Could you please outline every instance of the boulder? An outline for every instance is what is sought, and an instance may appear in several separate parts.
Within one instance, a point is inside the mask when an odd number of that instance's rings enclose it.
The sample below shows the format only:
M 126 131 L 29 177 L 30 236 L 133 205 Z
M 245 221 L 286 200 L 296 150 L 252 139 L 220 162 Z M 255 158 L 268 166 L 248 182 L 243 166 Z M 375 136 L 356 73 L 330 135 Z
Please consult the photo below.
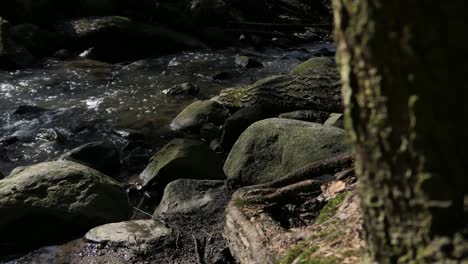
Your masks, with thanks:
M 247 68 L 256 68 L 263 67 L 263 65 L 262 63 L 247 56 L 237 56 L 235 60 L 235 62 L 238 67 Z
M 25 247 L 29 245 L 42 245 L 55 242 L 84 234 L 89 229 L 106 223 L 126 220 L 129 215 L 129 206 L 126 192 L 119 183 L 95 170 L 74 162 L 67 161 L 44 162 L 36 165 L 16 169 L 7 177 L 0 181 L 0 231 L 0 243 L 8 245 L 21 245 Z
M 250 85 L 222 90 L 219 95 L 211 99 L 223 105 L 229 109 L 238 109 L 258 104 L 270 107 L 277 114 L 284 112 L 299 110 L 318 110 L 330 112 L 343 112 L 343 107 L 341 93 L 340 77 L 338 71 L 331 64 L 326 67 L 312 67 L 302 74 L 297 74 L 273 76 L 260 80 Z
M 235 181 L 244 186 L 265 183 L 282 177 L 291 172 L 311 163 L 349 153 L 351 150 L 350 146 L 344 143 L 344 130 L 337 128 L 319 124 L 287 119 L 272 118 L 257 122 L 250 126 L 240 137 L 229 154 L 224 166 L 224 171 L 227 177 Z
M 168 89 L 163 90 L 162 92 L 163 94 L 172 95 L 194 95 L 198 94 L 200 90 L 198 85 L 197 85 L 190 83 L 183 83 L 181 84 L 175 85 Z
M 207 47 L 199 41 L 183 33 L 177 32 L 160 26 L 156 26 L 132 21 L 131 19 L 125 17 L 115 16 L 84 18 L 66 21 L 58 28 L 74 48 L 83 50 L 92 48 L 87 56 L 91 58 L 111 62 L 136 59 L 152 55 L 158 55 L 169 52 L 174 52 L 184 50 L 203 49 Z
M 328 58 L 320 57 L 314 57 L 294 67 L 291 73 L 295 75 L 307 74 L 309 70 L 311 70 L 321 68 L 328 69 L 332 68 L 336 68 L 336 64 L 335 63 L 332 59 Z
M 216 181 L 184 179 L 179 179 L 168 184 L 164 191 L 164 194 L 161 201 L 154 214 L 156 216 L 174 214 L 183 214 L 187 215 L 196 213 L 200 213 L 208 217 L 215 212 L 224 211 L 225 206 L 229 200 L 230 196 L 224 181 Z
M 104 244 L 112 246 L 138 247 L 145 244 L 155 243 L 167 238 L 172 234 L 172 230 L 160 222 L 152 219 L 148 220 L 138 220 L 115 223 L 108 224 L 96 227 L 87 232 L 85 236 L 85 239 L 93 243 Z
M 32 105 L 21 105 L 17 107 L 13 113 L 15 115 L 19 115 L 23 116 L 28 115 L 36 116 L 42 113 L 47 111 L 47 109 Z
M 274 117 L 274 112 L 267 108 L 261 105 L 254 105 L 249 107 L 243 108 L 235 112 L 233 115 L 226 119 L 223 127 L 223 131 L 220 144 L 228 152 L 234 144 L 242 133 L 252 124 L 256 122 L 270 117 Z
M 120 168 L 120 155 L 118 150 L 112 143 L 97 141 L 99 142 L 93 142 L 83 145 L 71 150 L 63 155 L 60 159 L 72 161 L 85 165 L 101 172 L 105 174 L 110 176 L 114 176 L 118 175 Z
M 222 125 L 229 115 L 229 111 L 220 104 L 214 101 L 208 100 L 203 101 L 196 101 L 188 106 L 180 113 L 175 117 L 170 126 L 172 130 L 180 132 L 199 132 L 199 130 L 204 124 L 211 123 L 218 125 Z
M 185 179 L 214 180 L 224 180 L 225 178 L 222 168 L 222 160 L 216 153 L 203 143 L 197 140 L 183 139 L 174 139 L 165 146 L 151 158 L 150 162 L 143 172 L 139 175 L 141 187 L 156 193 L 162 193 L 167 184 L 175 180 L 183 178 Z

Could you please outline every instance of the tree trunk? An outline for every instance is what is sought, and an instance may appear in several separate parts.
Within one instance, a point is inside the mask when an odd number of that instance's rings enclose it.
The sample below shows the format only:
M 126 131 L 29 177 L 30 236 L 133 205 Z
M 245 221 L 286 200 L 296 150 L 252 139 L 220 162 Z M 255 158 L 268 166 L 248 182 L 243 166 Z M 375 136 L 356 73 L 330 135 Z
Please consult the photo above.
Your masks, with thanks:
M 468 105 L 457 89 L 463 87 L 450 85 L 448 78 L 448 33 L 449 3 L 406 0 L 385 1 L 381 0 L 333 0 L 339 64 L 342 78 L 347 130 L 355 148 L 357 173 L 360 181 L 360 189 L 368 249 L 368 261 L 382 263 L 438 263 L 442 261 L 467 259 L 467 221 L 464 209 L 464 198 L 467 194 L 468 184 L 467 131 L 465 123 Z M 452 35 L 451 42 L 463 42 L 464 34 L 459 33 Z M 462 8 L 450 12 L 451 17 L 464 17 Z

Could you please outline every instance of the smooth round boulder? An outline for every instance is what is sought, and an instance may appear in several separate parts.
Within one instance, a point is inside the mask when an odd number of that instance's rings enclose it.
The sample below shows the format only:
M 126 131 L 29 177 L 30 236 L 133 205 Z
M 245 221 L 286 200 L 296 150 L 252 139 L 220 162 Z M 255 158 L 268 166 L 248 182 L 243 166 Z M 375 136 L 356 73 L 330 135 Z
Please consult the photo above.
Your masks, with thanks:
M 160 203 L 154 213 L 155 216 L 174 214 L 183 214 L 187 215 L 197 213 L 203 213 L 206 217 L 211 213 L 224 209 L 228 201 L 230 196 L 224 181 L 211 181 L 203 180 L 179 179 L 168 184 L 164 191 L 164 194 Z
M 225 120 L 229 117 L 229 111 L 220 104 L 214 101 L 209 100 L 201 101 L 200 100 L 194 102 L 185 108 L 180 114 L 175 117 L 170 126 L 172 130 L 182 132 L 197 132 L 204 124 L 211 123 L 218 125 L 222 125 Z
M 27 167 L 23 167 L 13 171 L 9 176 L 0 181 L 0 232 L 0 244 L 17 245 L 25 246 L 30 245 L 38 246 L 57 242 L 84 234 L 89 229 L 106 223 L 126 220 L 129 215 L 129 207 L 127 195 L 124 188 L 117 182 L 105 175 L 95 170 L 80 164 L 69 161 L 55 161 L 42 163 Z
M 141 187 L 156 193 L 162 193 L 167 184 L 175 180 L 183 178 L 186 179 L 212 180 L 224 180 L 225 178 L 222 168 L 222 160 L 217 154 L 201 141 L 188 139 L 174 139 L 166 145 L 157 153 L 151 158 L 150 162 L 143 172 L 139 175 Z
M 110 176 L 114 176 L 118 175 L 120 168 L 120 154 L 117 148 L 113 144 L 106 142 L 96 141 L 98 142 L 93 142 L 83 145 L 71 150 L 63 155 L 62 155 L 61 159 L 73 161 L 90 167 Z
M 273 118 L 257 122 L 250 126 L 240 137 L 229 154 L 224 166 L 224 171 L 227 177 L 235 181 L 244 186 L 259 184 L 275 180 L 308 164 L 322 160 L 335 157 L 342 154 L 350 153 L 351 147 L 344 142 L 344 130 L 338 128 L 315 123 L 286 119 Z
M 136 246 L 149 243 L 153 243 L 168 237 L 172 234 L 172 230 L 160 222 L 152 219 L 148 220 L 138 220 L 115 223 L 108 224 L 96 227 L 87 232 L 85 236 L 85 239 L 92 243 L 105 244 L 115 246 L 128 246 L 126 247 Z

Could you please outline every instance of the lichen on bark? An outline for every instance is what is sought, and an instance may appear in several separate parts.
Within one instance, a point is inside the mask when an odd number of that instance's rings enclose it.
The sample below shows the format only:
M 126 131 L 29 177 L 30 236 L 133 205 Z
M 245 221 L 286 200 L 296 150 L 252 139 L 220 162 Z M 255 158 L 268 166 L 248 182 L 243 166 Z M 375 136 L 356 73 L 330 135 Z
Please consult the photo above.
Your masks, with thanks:
M 459 253 L 451 247 L 445 247 L 442 254 L 427 254 L 429 248 L 433 247 L 435 241 L 442 237 L 452 241 L 457 237 L 462 237 L 466 224 L 463 201 L 468 186 L 465 165 L 468 159 L 462 148 L 467 147 L 466 130 L 454 113 L 467 113 L 467 107 L 457 95 L 456 87 L 448 86 L 448 57 L 446 28 L 448 15 L 448 5 L 404 0 L 391 1 L 375 0 L 334 0 L 335 28 L 345 107 L 345 123 L 356 154 L 356 168 L 360 183 L 360 190 L 368 248 L 369 260 L 381 263 L 416 263 L 446 260 L 456 261 L 467 257 L 466 252 Z

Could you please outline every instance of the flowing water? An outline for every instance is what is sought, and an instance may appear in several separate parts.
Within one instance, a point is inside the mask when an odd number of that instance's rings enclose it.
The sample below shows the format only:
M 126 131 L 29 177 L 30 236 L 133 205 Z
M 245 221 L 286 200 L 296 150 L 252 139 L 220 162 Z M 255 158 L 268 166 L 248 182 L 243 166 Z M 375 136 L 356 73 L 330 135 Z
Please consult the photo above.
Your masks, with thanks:
M 99 140 L 111 141 L 121 149 L 128 149 L 129 142 L 136 136 L 145 140 L 146 155 L 150 155 L 170 139 L 169 123 L 185 106 L 198 99 L 207 99 L 215 95 L 223 88 L 247 84 L 267 76 L 288 73 L 293 66 L 313 56 L 323 47 L 334 50 L 331 43 L 316 43 L 287 49 L 269 49 L 261 50 L 232 48 L 214 51 L 188 52 L 143 60 L 128 64 L 110 64 L 89 60 L 58 61 L 49 60 L 39 68 L 29 69 L 12 72 L 0 72 L 0 172 L 6 175 L 15 167 L 44 161 L 57 159 L 62 153 L 81 144 Z M 162 91 L 174 85 L 189 82 L 200 86 L 200 94 L 196 96 L 175 96 L 165 95 Z M 235 58 L 237 54 L 247 55 L 263 63 L 265 67 L 250 69 L 240 68 L 235 65 Z M 14 114 L 20 105 L 39 106 L 46 111 L 31 111 L 25 114 Z M 214 80 L 212 76 L 222 72 L 228 73 L 229 78 L 222 80 Z

